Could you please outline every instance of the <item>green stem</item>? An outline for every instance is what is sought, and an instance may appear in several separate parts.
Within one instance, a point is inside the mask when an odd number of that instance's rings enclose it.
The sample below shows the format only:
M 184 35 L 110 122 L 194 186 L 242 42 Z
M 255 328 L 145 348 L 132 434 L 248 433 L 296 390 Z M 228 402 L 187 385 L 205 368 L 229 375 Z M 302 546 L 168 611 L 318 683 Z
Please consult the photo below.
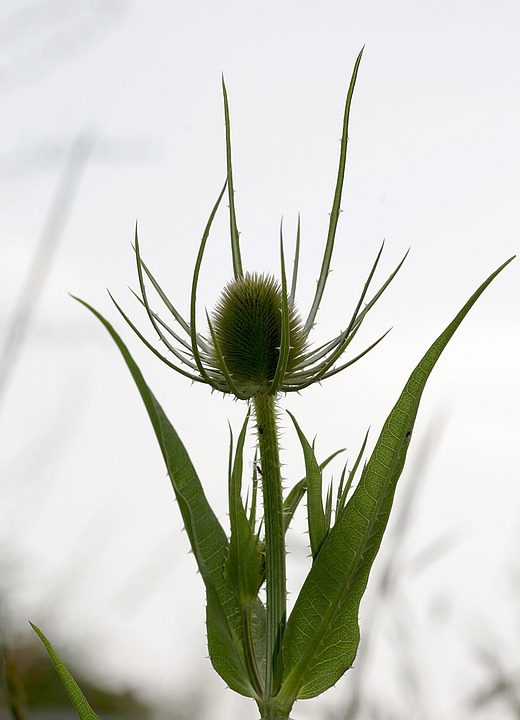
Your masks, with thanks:
M 260 710 L 260 720 L 290 720 L 289 711 L 284 711 L 279 709 L 279 708 L 268 705 L 258 707 Z
M 275 403 L 275 395 L 258 395 L 254 397 L 262 475 L 265 527 L 266 583 L 266 668 L 265 697 L 270 698 L 278 692 L 281 676 L 281 662 L 280 648 L 286 621 L 286 586 L 285 541 L 282 490 Z M 284 716 L 264 715 L 262 717 L 282 720 Z

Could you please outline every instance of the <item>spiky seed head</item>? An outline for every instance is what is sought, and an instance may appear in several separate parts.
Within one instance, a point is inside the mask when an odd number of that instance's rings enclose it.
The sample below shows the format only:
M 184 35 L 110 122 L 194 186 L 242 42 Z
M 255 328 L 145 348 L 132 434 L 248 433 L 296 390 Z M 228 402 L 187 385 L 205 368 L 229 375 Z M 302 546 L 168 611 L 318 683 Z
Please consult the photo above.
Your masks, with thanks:
M 248 396 L 269 392 L 270 385 L 275 375 L 280 352 L 282 321 L 282 297 L 280 284 L 272 275 L 248 273 L 229 282 L 222 292 L 213 314 L 212 322 L 219 346 L 228 369 L 241 393 Z M 305 349 L 305 341 L 301 321 L 293 304 L 289 300 L 290 348 L 287 373 L 297 364 Z

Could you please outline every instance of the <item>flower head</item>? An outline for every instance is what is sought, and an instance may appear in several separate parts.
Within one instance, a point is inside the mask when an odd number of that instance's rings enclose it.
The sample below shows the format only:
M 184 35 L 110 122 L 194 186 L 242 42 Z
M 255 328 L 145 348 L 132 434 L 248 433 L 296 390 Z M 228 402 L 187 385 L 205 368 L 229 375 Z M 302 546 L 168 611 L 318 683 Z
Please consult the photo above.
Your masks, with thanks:
M 213 313 L 214 355 L 216 367 L 219 363 L 220 356 L 224 358 L 229 372 L 242 394 L 249 395 L 270 391 L 280 362 L 283 315 L 284 311 L 281 286 L 273 276 L 246 273 L 246 275 L 233 280 L 224 288 Z M 302 359 L 305 347 L 305 339 L 301 322 L 293 303 L 288 301 L 288 320 L 290 343 L 285 372 L 290 374 Z
M 378 344 L 386 333 L 348 361 L 339 362 L 360 328 L 367 314 L 388 286 L 404 262 L 405 257 L 367 303 L 366 297 L 382 253 L 384 242 L 381 247 L 362 290 L 359 300 L 345 329 L 329 341 L 317 347 L 312 347 L 310 337 L 328 278 L 339 216 L 346 161 L 350 108 L 362 52 L 356 61 L 346 100 L 338 172 L 326 243 L 314 298 L 305 322 L 300 321 L 295 302 L 300 248 L 300 217 L 298 225 L 290 289 L 287 283 L 282 231 L 280 227 L 280 282 L 270 275 L 244 272 L 235 211 L 228 98 L 224 81 L 223 86 L 226 140 L 227 174 L 226 181 L 211 212 L 202 237 L 193 273 L 189 321 L 185 320 L 167 296 L 141 257 L 136 227 L 135 248 L 140 294 L 135 293 L 148 315 L 150 322 L 171 356 L 163 355 L 145 338 L 114 299 L 115 304 L 127 322 L 149 349 L 171 368 L 194 381 L 208 384 L 215 390 L 245 399 L 261 394 L 275 394 L 279 392 L 295 392 L 334 375 L 356 362 Z M 229 202 L 230 232 L 234 278 L 225 286 L 211 314 L 206 311 L 208 331 L 202 334 L 197 330 L 196 309 L 197 288 L 204 253 L 212 224 L 226 189 Z M 174 328 L 167 324 L 151 307 L 148 300 L 145 276 L 175 321 Z

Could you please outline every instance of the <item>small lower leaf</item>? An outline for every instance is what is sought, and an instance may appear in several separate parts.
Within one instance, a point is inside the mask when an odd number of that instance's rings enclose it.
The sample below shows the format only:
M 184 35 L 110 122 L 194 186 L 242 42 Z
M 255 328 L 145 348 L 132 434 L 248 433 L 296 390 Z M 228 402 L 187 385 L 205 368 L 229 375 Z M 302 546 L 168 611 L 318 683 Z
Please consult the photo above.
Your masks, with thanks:
M 263 564 L 258 541 L 247 516 L 241 498 L 243 464 L 243 451 L 249 417 L 249 411 L 244 422 L 238 439 L 234 462 L 230 468 L 229 479 L 229 510 L 231 535 L 225 569 L 226 577 L 234 591 L 241 607 L 247 605 L 256 600 L 263 577 Z
M 327 534 L 327 529 L 323 505 L 322 488 L 322 472 L 316 459 L 314 451 L 301 429 L 294 416 L 288 410 L 288 413 L 296 429 L 302 448 L 304 455 L 306 478 L 309 535 L 313 560 L 317 557 L 320 548 Z
M 295 484 L 287 496 L 284 501 L 284 506 L 283 510 L 284 514 L 284 523 L 285 531 L 287 531 L 297 509 L 307 490 L 307 483 L 306 478 L 303 478 Z M 338 455 L 345 451 L 341 448 L 333 453 L 322 462 L 319 466 L 320 471 L 323 471 L 328 464 Z
M 47 651 L 56 672 L 65 688 L 68 695 L 77 713 L 80 720 L 100 720 L 94 712 L 73 677 L 64 664 L 49 641 L 40 629 L 32 623 L 30 623 L 33 629 L 39 637 Z

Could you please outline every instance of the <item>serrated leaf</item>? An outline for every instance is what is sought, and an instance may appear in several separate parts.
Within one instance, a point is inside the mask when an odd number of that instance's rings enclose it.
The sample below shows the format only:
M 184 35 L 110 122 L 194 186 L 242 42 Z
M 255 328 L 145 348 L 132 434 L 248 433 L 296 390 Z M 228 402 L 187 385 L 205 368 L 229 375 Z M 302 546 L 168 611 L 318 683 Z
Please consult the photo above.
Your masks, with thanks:
M 288 413 L 295 427 L 303 450 L 306 473 L 307 504 L 308 510 L 308 524 L 311 549 L 313 558 L 315 559 L 326 536 L 327 531 L 325 515 L 323 506 L 322 487 L 322 474 L 313 449 L 301 429 L 294 416 L 288 410 Z
M 284 513 L 284 523 L 285 531 L 287 531 L 298 507 L 306 492 L 306 478 L 303 478 L 295 484 L 284 501 L 283 511 Z M 338 455 L 344 451 L 344 449 L 339 449 L 333 453 L 324 461 L 319 466 L 321 471 Z
M 367 584 L 370 570 L 379 548 L 391 510 L 396 485 L 403 468 L 421 396 L 429 375 L 447 344 L 472 306 L 490 283 L 513 258 L 511 258 L 488 277 L 467 302 L 454 319 L 432 345 L 412 373 L 403 391 L 385 423 L 370 459 L 363 472 L 358 485 L 340 518 L 328 536 L 301 590 L 287 624 L 283 643 L 284 677 L 278 699 L 289 706 L 297 698 L 311 698 L 323 692 L 334 684 L 351 665 L 354 660 L 359 642 L 358 609 Z
M 207 592 L 208 649 L 214 668 L 232 689 L 241 694 L 255 698 L 255 693 L 249 681 L 242 650 L 242 635 L 240 610 L 235 596 L 225 579 L 224 568 L 228 550 L 227 536 L 210 506 L 191 460 L 180 438 L 146 383 L 142 374 L 123 341 L 113 327 L 102 315 L 86 302 L 76 298 L 100 320 L 117 345 L 136 384 L 149 416 L 161 450 L 195 558 Z M 263 608 L 259 603 L 254 612 L 263 613 Z
M 330 530 L 332 518 L 332 507 L 333 485 L 333 481 L 331 478 L 327 492 L 325 506 L 325 524 L 326 532 L 327 534 Z
M 243 455 L 244 445 L 250 413 L 248 411 L 239 436 L 234 461 L 230 469 L 229 486 L 229 499 L 230 527 L 231 531 L 228 555 L 226 561 L 226 576 L 231 586 L 234 590 L 241 605 L 247 605 L 256 599 L 262 579 L 263 570 L 256 537 L 246 514 L 241 497 L 243 466 Z
M 99 720 L 98 716 L 95 714 L 72 675 L 66 667 L 43 632 L 34 624 L 30 623 L 33 629 L 39 637 L 43 644 L 49 656 L 53 666 L 67 693 L 77 713 L 80 720 Z

